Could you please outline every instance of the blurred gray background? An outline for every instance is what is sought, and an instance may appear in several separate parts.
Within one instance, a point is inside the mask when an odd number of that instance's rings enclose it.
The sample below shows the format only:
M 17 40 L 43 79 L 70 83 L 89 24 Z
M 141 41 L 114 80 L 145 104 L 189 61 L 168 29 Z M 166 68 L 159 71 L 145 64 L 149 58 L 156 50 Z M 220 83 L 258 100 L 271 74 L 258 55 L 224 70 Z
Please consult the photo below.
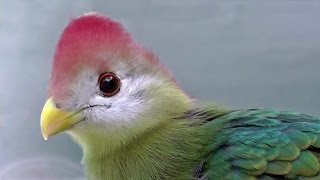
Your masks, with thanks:
M 23 178 L 55 179 L 64 178 L 79 178 L 83 176 L 81 165 L 81 150 L 70 138 L 62 134 L 44 141 L 40 133 L 39 120 L 41 110 L 46 98 L 46 90 L 53 52 L 59 35 L 70 19 L 88 11 L 97 11 L 107 15 L 121 22 L 138 42 L 154 50 L 173 73 L 185 91 L 202 100 L 218 102 L 236 108 L 270 107 L 303 112 L 320 116 L 320 1 L 271 1 L 258 1 L 166 0 L 148 0 L 126 1 L 111 0 L 79 1 L 67 1 L 63 0 L 49 1 L 32 0 L 28 1 L 8 0 L 0 0 L 0 175 L 0 179 Z

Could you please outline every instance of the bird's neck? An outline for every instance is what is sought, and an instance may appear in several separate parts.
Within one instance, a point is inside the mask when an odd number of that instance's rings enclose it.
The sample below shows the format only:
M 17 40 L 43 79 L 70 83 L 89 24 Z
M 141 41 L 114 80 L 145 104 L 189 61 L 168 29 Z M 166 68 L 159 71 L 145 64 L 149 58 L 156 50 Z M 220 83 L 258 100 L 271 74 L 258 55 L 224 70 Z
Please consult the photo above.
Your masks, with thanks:
M 83 160 L 87 173 L 88 179 L 128 179 L 130 176 L 130 179 L 191 179 L 194 171 L 206 154 L 208 154 L 208 149 L 205 148 L 206 142 L 203 137 L 208 136 L 208 134 L 200 129 L 199 126 L 191 123 L 190 119 L 180 119 L 157 127 L 130 142 L 123 142 L 122 145 L 111 151 L 112 147 L 107 147 L 110 143 L 99 142 L 94 144 L 90 144 L 83 146 L 84 155 Z M 103 140 L 107 141 L 107 137 Z

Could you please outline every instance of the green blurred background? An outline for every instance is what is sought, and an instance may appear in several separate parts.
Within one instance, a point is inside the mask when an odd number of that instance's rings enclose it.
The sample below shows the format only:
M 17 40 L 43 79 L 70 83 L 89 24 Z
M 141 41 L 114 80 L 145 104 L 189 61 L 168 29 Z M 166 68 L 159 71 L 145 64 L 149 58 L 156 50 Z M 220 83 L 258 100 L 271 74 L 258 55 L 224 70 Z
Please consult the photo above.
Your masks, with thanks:
M 0 175 L 0 179 L 24 178 L 53 179 L 71 179 L 84 177 L 80 163 L 82 150 L 64 134 L 53 137 L 46 141 L 42 138 L 39 125 L 39 119 L 42 107 L 46 99 L 46 90 L 54 48 L 60 33 L 71 18 L 90 11 L 97 11 L 107 15 L 121 22 L 138 42 L 155 51 L 177 78 L 180 85 L 191 95 L 205 101 L 213 101 L 237 108 L 260 108 L 269 107 L 303 112 L 320 116 L 320 22 L 320 1 L 280 1 L 276 0 L 260 1 L 162 0 L 154 0 L 120 1 L 116 0 L 68 1 L 63 0 L 49 1 L 32 0 L 28 1 L 8 0 L 0 0 Z

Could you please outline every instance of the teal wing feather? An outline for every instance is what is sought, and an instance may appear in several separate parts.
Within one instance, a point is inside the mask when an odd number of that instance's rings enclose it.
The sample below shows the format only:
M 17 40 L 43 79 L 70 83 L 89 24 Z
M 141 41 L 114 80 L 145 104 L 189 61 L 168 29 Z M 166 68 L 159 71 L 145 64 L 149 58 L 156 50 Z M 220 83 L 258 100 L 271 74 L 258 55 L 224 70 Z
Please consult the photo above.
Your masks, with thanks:
M 212 120 L 206 124 L 209 126 L 213 126 L 220 121 L 226 122 L 221 129 L 215 136 L 211 145 L 212 152 L 205 161 L 203 176 L 209 179 L 299 179 L 320 179 L 319 171 L 320 153 L 320 119 L 300 113 L 271 110 L 263 110 L 254 109 L 250 110 L 240 110 L 230 112 Z

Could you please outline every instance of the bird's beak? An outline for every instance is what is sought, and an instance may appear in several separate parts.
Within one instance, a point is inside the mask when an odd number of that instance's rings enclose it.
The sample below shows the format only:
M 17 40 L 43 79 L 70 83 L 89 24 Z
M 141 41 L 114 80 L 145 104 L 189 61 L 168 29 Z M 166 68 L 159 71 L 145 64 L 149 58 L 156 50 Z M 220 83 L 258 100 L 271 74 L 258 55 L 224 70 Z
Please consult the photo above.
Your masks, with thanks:
M 41 121 L 40 123 L 42 134 L 45 140 L 49 137 L 64 131 L 73 125 L 83 120 L 84 119 L 83 115 L 81 111 L 66 111 L 62 109 L 57 108 L 52 98 L 50 97 L 45 104 L 42 111 L 41 117 Z

